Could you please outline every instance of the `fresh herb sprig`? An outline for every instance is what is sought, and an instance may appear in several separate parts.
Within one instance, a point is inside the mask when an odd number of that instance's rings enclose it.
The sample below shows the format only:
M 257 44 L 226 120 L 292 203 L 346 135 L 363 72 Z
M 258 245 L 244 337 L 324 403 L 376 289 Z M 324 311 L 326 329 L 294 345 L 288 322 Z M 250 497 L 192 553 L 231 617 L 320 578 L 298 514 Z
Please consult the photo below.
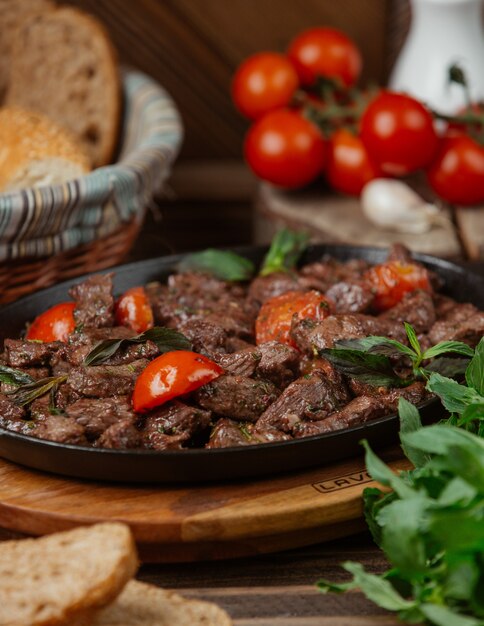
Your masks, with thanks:
M 46 377 L 21 386 L 14 391 L 8 393 L 9 398 L 18 406 L 25 406 L 32 403 L 35 400 L 43 396 L 49 392 L 58 388 L 58 386 L 67 380 L 66 374 L 61 376 L 56 376 Z
M 10 385 L 18 386 L 28 384 L 34 382 L 34 380 L 28 373 L 9 367 L 5 365 L 0 365 L 0 381 L 6 383 Z
M 283 229 L 276 234 L 273 239 L 269 250 L 264 259 L 258 275 L 265 276 L 277 272 L 287 272 L 295 269 L 298 261 L 308 244 L 309 238 L 307 233 L 291 231 L 287 229 Z
M 253 262 L 248 259 L 229 251 L 213 249 L 206 249 L 206 250 L 190 254 L 184 257 L 184 259 L 178 263 L 177 268 L 179 272 L 192 271 L 204 272 L 223 280 L 234 282 L 250 280 L 255 272 L 255 267 Z
M 380 545 L 391 564 L 391 569 L 380 575 L 368 573 L 359 563 L 347 562 L 342 565 L 353 577 L 351 581 L 341 584 L 321 580 L 317 585 L 322 592 L 341 592 L 358 588 L 371 600 L 385 609 L 397 612 L 401 619 L 410 623 L 426 622 L 438 626 L 482 626 L 484 622 L 484 439 L 452 424 L 452 419 L 437 425 L 422 427 L 418 410 L 402 397 L 399 402 L 400 436 L 403 450 L 416 469 L 396 474 L 377 457 L 365 441 L 367 468 L 371 476 L 387 489 L 369 488 L 363 492 L 365 517 L 376 543 Z M 454 414 L 461 417 L 484 398 L 484 341 L 482 338 L 466 370 L 466 386 L 437 374 L 431 374 L 428 386 Z
M 374 336 L 358 339 L 343 340 L 335 343 L 336 348 L 329 348 L 318 351 L 320 355 L 330 361 L 337 369 L 361 381 L 378 386 L 391 386 L 402 387 L 420 379 L 428 379 L 432 372 L 438 372 L 441 367 L 449 377 L 463 372 L 474 352 L 467 344 L 455 341 L 447 341 L 441 342 L 425 350 L 422 349 L 414 328 L 409 324 L 405 322 L 405 328 L 410 346 L 386 337 Z M 391 358 L 396 356 L 406 357 L 412 369 L 412 376 L 403 378 L 395 371 Z M 455 354 L 461 357 L 457 359 L 437 358 L 445 354 Z
M 156 344 L 161 353 L 178 350 L 190 350 L 192 346 L 187 337 L 178 331 L 168 328 L 156 326 L 148 330 L 131 338 L 117 339 L 110 339 L 98 342 L 85 358 L 84 365 L 98 365 L 104 362 L 110 358 L 119 350 L 126 347 L 151 341 Z

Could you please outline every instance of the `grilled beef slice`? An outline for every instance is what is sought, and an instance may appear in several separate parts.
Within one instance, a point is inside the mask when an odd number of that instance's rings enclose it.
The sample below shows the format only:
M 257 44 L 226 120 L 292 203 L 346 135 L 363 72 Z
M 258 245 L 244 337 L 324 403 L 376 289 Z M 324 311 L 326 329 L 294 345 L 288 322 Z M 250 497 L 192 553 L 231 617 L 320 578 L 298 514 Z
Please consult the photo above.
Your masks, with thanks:
M 436 321 L 436 314 L 432 296 L 428 291 L 420 290 L 416 290 L 405 294 L 400 302 L 380 315 L 378 319 L 398 322 L 403 325 L 405 321 L 413 326 L 417 334 L 428 332 Z
M 363 281 L 348 280 L 336 283 L 327 290 L 325 295 L 333 302 L 335 313 L 364 313 L 370 310 L 374 299 L 374 295 L 370 287 Z
M 84 397 L 95 397 L 99 398 L 129 394 L 132 392 L 136 379 L 141 372 L 148 364 L 147 360 L 141 359 L 128 364 L 116 366 L 104 365 L 83 367 L 83 366 L 73 368 L 68 375 L 67 384 L 73 391 Z
M 7 364 L 14 368 L 22 368 L 48 365 L 53 357 L 63 346 L 62 342 L 57 341 L 53 342 L 42 342 L 17 339 L 4 339 L 4 346 Z
M 199 408 L 186 405 L 178 401 L 173 401 L 149 413 L 146 417 L 141 432 L 144 447 L 160 450 L 169 449 L 180 449 L 184 447 L 191 441 L 193 437 L 202 433 L 210 427 L 211 419 L 211 413 Z
M 429 338 L 433 344 L 443 341 L 449 341 L 453 340 L 465 342 L 474 348 L 484 334 L 484 312 L 479 311 L 474 305 L 467 303 L 465 304 L 457 304 L 432 326 L 429 332 Z
M 114 323 L 114 304 L 112 274 L 106 274 L 91 276 L 80 284 L 76 285 L 69 290 L 69 294 L 75 302 L 74 318 L 78 327 L 85 328 L 96 328 L 112 326 Z
M 136 420 L 132 417 L 125 417 L 114 423 L 106 429 L 95 443 L 96 447 L 115 449 L 129 449 L 141 447 L 141 436 L 136 426 Z
M 136 417 L 130 405 L 129 398 L 125 396 L 113 398 L 83 398 L 67 406 L 65 410 L 66 415 L 76 421 L 79 425 L 83 427 L 87 438 L 91 441 L 96 439 L 112 425 L 123 419 L 130 418 L 135 419 Z

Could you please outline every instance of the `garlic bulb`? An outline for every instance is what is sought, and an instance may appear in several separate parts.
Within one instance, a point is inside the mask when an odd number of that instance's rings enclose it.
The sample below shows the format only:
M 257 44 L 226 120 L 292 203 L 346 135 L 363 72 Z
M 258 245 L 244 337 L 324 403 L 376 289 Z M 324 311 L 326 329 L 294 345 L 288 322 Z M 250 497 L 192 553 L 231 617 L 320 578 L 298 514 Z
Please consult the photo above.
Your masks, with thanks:
M 426 203 L 416 192 L 403 182 L 393 179 L 377 178 L 366 184 L 362 191 L 360 200 L 364 214 L 371 222 L 380 227 L 404 233 L 415 234 L 422 234 L 429 231 L 434 224 L 449 220 L 439 212 L 439 208 L 433 204 Z

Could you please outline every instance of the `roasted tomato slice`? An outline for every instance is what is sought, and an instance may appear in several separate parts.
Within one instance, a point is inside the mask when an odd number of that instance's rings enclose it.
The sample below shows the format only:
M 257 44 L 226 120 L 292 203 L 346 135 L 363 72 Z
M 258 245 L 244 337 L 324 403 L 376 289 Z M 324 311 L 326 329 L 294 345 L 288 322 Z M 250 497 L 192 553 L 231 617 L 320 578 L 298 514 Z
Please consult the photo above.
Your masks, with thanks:
M 119 298 L 116 305 L 115 316 L 117 324 L 129 327 L 138 333 L 141 333 L 153 327 L 154 323 L 153 314 L 145 289 L 139 285 L 128 290 Z
M 256 336 L 256 343 L 259 344 L 274 340 L 283 343 L 295 346 L 290 336 L 291 321 L 295 314 L 300 319 L 307 318 L 322 319 L 330 314 L 330 301 L 318 291 L 289 291 L 266 301 L 261 308 L 255 324 Z
M 137 379 L 135 385 L 132 398 L 133 407 L 136 412 L 143 413 L 176 397 L 189 393 L 219 377 L 224 371 L 220 366 L 201 354 L 189 351 L 172 351 L 164 354 L 150 362 Z
M 26 340 L 35 340 L 44 342 L 61 341 L 66 342 L 70 334 L 74 331 L 76 324 L 73 314 L 75 307 L 75 302 L 67 302 L 58 304 L 50 308 L 38 316 L 32 323 L 28 329 L 26 336 Z
M 427 270 L 423 267 L 419 265 L 411 263 L 403 263 L 396 261 L 392 261 L 370 268 L 365 274 L 365 278 L 371 286 L 375 294 L 374 307 L 379 311 L 384 311 L 394 306 L 401 301 L 405 293 L 413 291 L 417 289 L 431 290 L 431 285 Z

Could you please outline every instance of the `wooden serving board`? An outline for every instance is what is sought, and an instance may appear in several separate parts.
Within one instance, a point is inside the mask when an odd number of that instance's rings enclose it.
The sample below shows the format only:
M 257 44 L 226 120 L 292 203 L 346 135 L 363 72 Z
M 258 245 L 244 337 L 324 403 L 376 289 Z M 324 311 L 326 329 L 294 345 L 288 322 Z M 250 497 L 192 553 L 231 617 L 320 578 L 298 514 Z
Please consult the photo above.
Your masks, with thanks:
M 42 535 L 100 521 L 123 521 L 131 527 L 138 545 L 141 560 L 148 562 L 166 562 L 220 559 L 258 554 L 303 546 L 355 533 L 364 528 L 361 493 L 372 482 L 365 470 L 363 456 L 326 467 L 264 479 L 197 486 L 121 485 L 70 479 L 43 473 L 0 460 L 0 527 L 30 535 Z M 398 448 L 385 451 L 381 456 L 396 470 L 408 467 Z

